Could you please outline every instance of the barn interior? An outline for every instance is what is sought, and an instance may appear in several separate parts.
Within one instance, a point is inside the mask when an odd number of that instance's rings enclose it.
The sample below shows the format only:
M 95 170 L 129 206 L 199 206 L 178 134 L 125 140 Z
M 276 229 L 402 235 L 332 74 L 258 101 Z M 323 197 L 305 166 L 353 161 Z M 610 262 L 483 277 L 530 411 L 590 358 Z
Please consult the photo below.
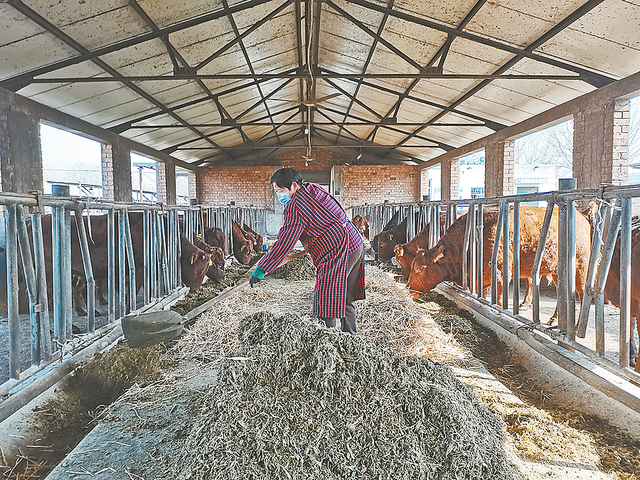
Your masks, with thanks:
M 379 475 L 436 475 L 433 462 L 448 466 L 443 478 L 455 478 L 466 467 L 469 478 L 640 478 L 640 372 L 633 369 L 634 312 L 633 255 L 640 209 L 639 156 L 633 153 L 638 125 L 630 115 L 640 90 L 640 3 L 636 0 L 570 0 L 545 4 L 526 2 L 375 0 L 236 0 L 175 2 L 139 0 L 99 2 L 8 0 L 0 3 L 0 220 L 0 417 L 2 468 L 7 478 L 70 478 L 89 474 L 103 478 L 202 478 L 216 466 L 219 478 L 282 478 L 316 470 L 318 478 L 372 478 Z M 283 223 L 283 208 L 269 183 L 275 170 L 291 166 L 328 191 L 350 217 L 369 217 L 366 248 L 398 212 L 421 219 L 407 224 L 407 244 L 431 219 L 443 216 L 445 229 L 430 229 L 429 249 L 458 217 L 496 197 L 507 206 L 571 207 L 566 222 L 593 199 L 620 233 L 617 273 L 621 287 L 616 305 L 594 306 L 583 319 L 570 273 L 576 253 L 565 249 L 558 279 L 545 291 L 534 282 L 535 308 L 518 311 L 526 286 L 514 285 L 508 306 L 478 292 L 475 280 L 457 286 L 447 282 L 412 301 L 399 268 L 380 261 L 372 245 L 366 257 L 367 301 L 356 302 L 360 330 L 354 343 L 335 331 L 319 329 L 322 339 L 301 363 L 273 375 L 320 370 L 331 388 L 364 388 L 345 372 L 355 366 L 345 349 L 367 354 L 372 365 L 391 361 L 373 347 L 392 350 L 400 359 L 426 358 L 450 367 L 454 380 L 473 387 L 474 399 L 450 387 L 471 418 L 484 418 L 484 404 L 499 420 L 485 437 L 459 441 L 478 425 L 440 423 L 454 437 L 436 460 L 424 452 L 406 454 L 427 437 L 374 453 L 369 464 L 362 459 L 372 446 L 351 436 L 374 417 L 354 412 L 333 424 L 325 418 L 316 426 L 289 424 L 299 448 L 314 428 L 327 447 L 273 451 L 259 435 L 247 439 L 261 463 L 251 464 L 227 443 L 227 461 L 214 456 L 226 451 L 189 431 L 205 427 L 187 413 L 209 388 L 224 396 L 237 384 L 221 382 L 225 376 L 256 377 L 247 358 L 259 358 L 263 374 L 276 366 L 257 351 L 247 332 L 258 314 L 276 325 L 291 323 L 290 338 L 304 337 L 316 328 L 305 316 L 311 309 L 315 271 L 309 260 L 292 259 L 255 290 L 246 284 L 258 260 L 271 248 Z M 47 309 L 33 296 L 18 307 L 17 276 L 36 279 L 12 253 L 23 247 L 20 222 L 76 210 L 71 219 L 95 213 L 116 224 L 108 245 L 119 244 L 120 263 L 99 283 L 97 263 L 73 277 L 87 299 L 82 318 L 71 306 L 73 284 L 62 283 L 51 309 L 51 336 L 41 323 Z M 89 375 L 90 363 L 109 365 L 109 355 L 118 358 L 110 373 L 142 362 L 138 355 L 158 360 L 154 371 L 132 368 L 131 383 L 118 384 L 118 396 L 84 409 L 94 411 L 73 436 L 80 452 L 113 446 L 113 457 L 71 455 L 74 446 L 60 440 L 73 428 L 61 420 L 49 443 L 34 444 L 44 434 L 32 417 L 40 409 L 57 418 L 74 416 L 78 403 L 66 414 L 53 392 Z M 181 276 L 179 224 L 194 243 L 208 226 L 223 230 L 223 281 L 206 280 L 197 294 Z M 548 162 L 529 163 L 524 178 L 519 140 L 560 124 L 569 124 L 567 184 L 540 181 Z M 121 321 L 129 313 L 147 313 L 176 310 L 186 321 L 182 337 L 142 351 L 123 347 Z M 90 176 L 71 143 L 59 142 L 55 179 L 43 139 L 50 128 L 90 139 L 95 145 Z M 133 262 L 136 235 L 151 239 L 156 233 L 167 236 L 136 274 L 145 287 L 134 291 L 135 275 L 124 268 Z M 253 256 L 246 264 L 234 256 L 233 222 L 254 232 Z M 286 404 L 285 417 L 305 416 L 328 401 L 323 390 L 316 404 Z M 597 305 L 607 268 L 587 279 L 585 290 Z M 327 451 L 345 448 L 328 433 L 334 427 L 355 451 L 332 459 Z M 97 224 L 69 228 L 90 243 L 96 241 Z M 302 347 L 293 340 L 271 346 L 286 358 Z M 604 233 L 592 252 L 614 248 L 616 235 Z M 573 443 L 554 443 L 526 426 L 535 425 Z M 172 455 L 184 439 L 201 456 Z M 210 398 L 217 416 L 241 417 Z M 485 453 L 496 441 L 505 456 L 470 458 Z M 559 315 L 556 329 L 544 325 L 557 302 Z M 376 386 L 404 406 L 416 401 Z M 61 245 L 58 258 L 75 256 L 74 246 Z M 254 390 L 256 408 L 275 409 Z M 131 212 L 143 212 L 144 223 L 129 225 Z M 283 399 L 291 386 L 277 386 L 271 396 Z M 209 437 L 225 443 L 225 432 L 210 430 Z M 427 415 L 410 427 L 439 423 Z M 442 419 L 453 415 L 440 396 Z M 124 224 L 108 215 L 128 211 Z M 478 460 L 496 470 L 472 470 Z M 175 412 L 176 422 L 153 422 Z M 402 434 L 389 429 L 383 442 Z M 558 243 L 573 244 L 575 231 Z M 133 307 L 123 287 L 132 286 Z M 274 339 L 265 326 L 265 346 Z

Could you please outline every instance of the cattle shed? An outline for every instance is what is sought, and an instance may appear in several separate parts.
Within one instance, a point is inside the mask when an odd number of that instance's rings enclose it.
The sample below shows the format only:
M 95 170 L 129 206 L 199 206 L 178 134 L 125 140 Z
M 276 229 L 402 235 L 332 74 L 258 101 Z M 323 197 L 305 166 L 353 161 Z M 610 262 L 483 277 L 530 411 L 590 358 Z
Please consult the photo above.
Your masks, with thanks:
M 43 422 L 38 410 L 63 420 L 66 392 L 74 391 L 74 378 L 94 381 L 120 399 L 101 413 L 97 405 L 78 406 L 104 421 L 80 447 L 83 452 L 112 442 L 117 458 L 137 458 L 132 464 L 69 456 L 53 471 L 52 480 L 90 474 L 102 478 L 204 478 L 218 450 L 198 436 L 150 418 L 175 415 L 183 430 L 198 429 L 221 441 L 225 435 L 188 416 L 195 405 L 237 418 L 242 412 L 224 410 L 225 379 L 268 377 L 279 354 L 288 367 L 330 375 L 362 367 L 389 381 L 384 365 L 396 364 L 399 379 L 436 375 L 443 364 L 450 401 L 440 397 L 443 429 L 460 434 L 486 428 L 469 449 L 443 443 L 442 451 L 469 465 L 428 457 L 429 451 L 396 463 L 412 446 L 377 450 L 371 463 L 360 460 L 370 446 L 351 436 L 355 450 L 334 463 L 311 445 L 299 459 L 297 447 L 279 456 L 299 461 L 281 465 L 262 447 L 254 456 L 261 460 L 235 478 L 292 478 L 315 469 L 318 478 L 402 478 L 407 465 L 421 465 L 423 477 L 508 478 L 547 478 L 640 478 L 640 404 L 640 366 L 633 371 L 636 312 L 640 311 L 640 289 L 634 286 L 640 264 L 640 186 L 630 184 L 630 146 L 634 138 L 630 103 L 640 92 L 640 0 L 493 1 L 477 0 L 231 0 L 173 2 L 164 0 L 57 1 L 7 0 L 0 2 L 0 370 L 0 429 L 1 469 L 10 478 L 41 478 L 62 459 L 37 454 L 42 430 L 53 445 L 68 433 L 77 443 L 84 437 L 64 422 Z M 356 311 L 363 330 L 354 342 L 307 324 L 316 268 L 293 255 L 260 290 L 247 289 L 249 275 L 261 255 L 272 245 L 283 221 L 283 208 L 269 183 L 273 172 L 288 165 L 330 192 L 350 217 L 367 218 L 367 301 Z M 422 251 L 431 251 L 461 216 L 467 215 L 460 238 L 461 275 L 431 291 L 415 291 L 401 269 L 379 261 L 378 236 L 390 231 L 405 248 L 423 230 Z M 570 178 L 561 179 L 557 191 L 529 193 L 516 175 L 518 139 L 570 120 Z M 100 153 L 97 177 L 82 179 L 82 168 L 50 189 L 41 138 L 45 125 L 97 141 Z M 186 325 L 180 340 L 144 350 L 123 347 L 121 322 L 128 315 L 151 314 L 177 310 Z M 346 376 L 322 381 L 311 375 L 322 406 L 328 383 L 335 391 L 374 387 L 393 400 L 403 392 Z M 575 443 L 540 447 L 524 456 L 525 419 Z M 484 178 L 469 198 L 461 198 L 463 158 L 483 152 Z M 541 252 L 521 280 L 534 291 L 531 311 L 519 310 L 526 289 L 512 275 L 527 241 Z M 505 433 L 506 457 L 482 457 L 483 473 L 468 459 Z M 457 423 L 446 403 L 468 407 L 459 415 L 479 422 L 487 405 L 496 418 L 481 426 Z M 532 204 L 540 209 L 535 239 L 525 238 L 524 214 Z M 155 169 L 155 202 L 143 201 L 143 169 Z M 354 414 L 334 424 L 348 436 L 364 427 L 364 418 Z M 180 454 L 181 470 L 170 462 L 171 451 L 196 446 L 199 455 Z M 301 443 L 313 433 L 328 443 L 324 421 L 297 437 Z M 439 169 L 439 200 L 429 198 L 432 169 Z M 201 280 L 216 258 L 224 280 Z M 287 324 L 287 341 L 273 343 L 280 321 Z M 430 418 L 410 423 L 420 437 Z M 71 198 L 68 188 L 75 185 L 91 195 Z M 156 435 L 168 440 L 163 448 L 144 442 Z M 354 359 L 355 352 L 370 355 L 366 368 Z M 455 381 L 472 386 L 477 395 L 468 397 Z M 557 326 L 544 325 L 556 305 Z M 260 391 L 246 391 L 246 397 L 270 399 Z M 592 444 L 592 450 L 576 452 L 573 444 Z M 138 445 L 129 432 L 147 431 Z M 145 471 L 147 454 L 158 465 Z M 264 368 L 250 371 L 251 357 Z M 131 155 L 146 159 L 134 168 Z M 451 470 L 431 470 L 438 461 Z M 238 465 L 227 461 L 225 475 Z M 313 337 L 313 347 L 297 342 Z M 184 178 L 186 194 L 177 191 Z

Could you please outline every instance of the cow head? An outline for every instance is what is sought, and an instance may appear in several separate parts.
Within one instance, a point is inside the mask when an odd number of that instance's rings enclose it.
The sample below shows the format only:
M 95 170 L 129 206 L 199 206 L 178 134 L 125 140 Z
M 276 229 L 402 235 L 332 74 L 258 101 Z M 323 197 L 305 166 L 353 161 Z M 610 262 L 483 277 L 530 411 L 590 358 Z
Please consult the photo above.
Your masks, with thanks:
M 384 263 L 388 263 L 394 255 L 394 248 L 397 244 L 397 241 L 394 240 L 394 233 L 383 232 L 379 234 L 378 241 L 378 260 Z
M 249 241 L 244 241 L 241 245 L 237 257 L 238 261 L 243 264 L 248 265 L 250 261 L 253 251 L 253 244 Z
M 451 259 L 447 259 L 444 245 L 437 245 L 429 250 L 419 249 L 412 263 L 408 281 L 408 285 L 411 290 L 418 292 L 425 292 L 429 291 L 443 281 L 451 280 Z
M 396 261 L 400 264 L 403 278 L 408 278 L 411 270 L 412 263 L 415 257 L 415 255 L 405 250 L 404 245 L 395 245 L 394 249 Z
M 224 278 L 225 274 L 225 257 L 224 253 L 220 247 L 214 247 L 211 254 L 211 258 L 209 268 L 206 275 L 211 280 L 219 284 Z
M 182 279 L 185 285 L 189 286 L 191 292 L 197 292 L 200 288 L 208 270 L 212 254 L 199 250 L 185 257 L 182 263 Z

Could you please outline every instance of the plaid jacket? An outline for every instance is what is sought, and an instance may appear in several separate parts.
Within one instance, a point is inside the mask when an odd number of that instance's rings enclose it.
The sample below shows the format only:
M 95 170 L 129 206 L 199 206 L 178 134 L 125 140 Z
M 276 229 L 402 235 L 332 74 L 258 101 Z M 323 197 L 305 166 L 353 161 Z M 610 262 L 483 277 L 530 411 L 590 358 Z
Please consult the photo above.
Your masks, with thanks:
M 317 269 L 317 278 L 314 293 L 313 315 L 326 318 L 341 318 L 345 316 L 347 293 L 347 277 L 346 272 L 348 255 L 357 249 L 362 243 L 361 237 L 337 202 L 320 187 L 313 184 L 306 184 L 304 188 L 300 188 L 284 208 L 284 225 L 280 230 L 276 241 L 265 256 L 258 262 L 258 266 L 267 273 L 276 269 L 294 247 L 297 241 L 301 240 L 305 249 L 310 255 Z M 364 280 L 364 262 L 362 262 L 359 274 L 356 300 L 365 299 Z M 351 235 L 349 227 L 355 232 L 355 236 Z

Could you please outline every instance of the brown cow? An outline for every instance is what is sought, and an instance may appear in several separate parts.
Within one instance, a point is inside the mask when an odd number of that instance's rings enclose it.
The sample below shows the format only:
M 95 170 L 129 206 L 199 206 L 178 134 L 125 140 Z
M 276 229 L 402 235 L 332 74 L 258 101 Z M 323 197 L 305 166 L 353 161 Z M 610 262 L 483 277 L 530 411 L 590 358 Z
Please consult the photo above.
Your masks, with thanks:
M 394 256 L 394 247 L 399 244 L 403 244 L 407 241 L 406 237 L 407 219 L 405 218 L 401 223 L 389 230 L 381 232 L 377 237 L 378 243 L 378 260 L 384 263 L 388 263 Z
M 401 245 L 395 245 L 394 249 L 396 261 L 400 264 L 403 278 L 408 278 L 411 271 L 411 267 L 416 254 L 420 249 L 424 250 L 428 249 L 428 237 L 429 229 L 426 228 L 421 231 L 410 241 Z
M 631 301 L 630 316 L 636 318 L 636 327 L 640 335 L 640 301 L 640 218 L 634 217 L 632 221 L 632 239 L 631 262 Z M 605 301 L 609 301 L 619 307 L 620 303 L 620 239 L 619 234 L 614 249 L 609 270 L 604 289 L 604 295 Z M 640 373 L 640 362 L 635 361 L 638 354 L 637 349 L 637 345 L 633 345 L 635 352 L 631 352 L 631 359 L 635 365 L 635 371 Z
M 204 230 L 204 242 L 213 247 L 217 247 L 221 248 L 224 253 L 225 251 L 225 235 L 222 229 L 215 227 L 211 227 Z
M 194 245 L 184 234 L 180 234 L 181 254 L 181 270 L 182 280 L 185 285 L 189 286 L 191 292 L 197 292 L 200 288 L 207 272 L 211 261 L 211 254 L 204 251 Z
M 408 282 L 410 290 L 427 292 L 443 281 L 451 281 L 462 285 L 462 248 L 467 214 L 455 221 L 433 249 L 419 251 L 414 260 Z M 545 212 L 543 208 L 523 206 L 520 209 L 520 277 L 531 282 L 531 273 Z M 576 215 L 576 291 L 583 293 L 590 251 L 589 223 L 583 215 Z M 554 209 L 540 267 L 540 275 L 551 275 L 557 286 L 558 238 L 558 209 Z M 486 208 L 484 212 L 483 261 L 483 284 L 489 286 L 491 278 L 491 269 L 489 265 L 492 255 L 498 217 L 498 208 Z M 497 264 L 498 272 L 497 284 L 498 304 L 502 305 L 502 247 L 499 248 Z M 510 231 L 513 236 L 513 210 L 510 214 Z M 510 259 L 513 258 L 513 245 L 510 241 Z M 557 316 L 557 308 L 552 319 Z
M 352 222 L 364 238 L 369 239 L 369 235 L 370 217 L 368 216 L 363 216 L 357 215 L 353 217 Z
M 249 264 L 253 251 L 253 242 L 248 239 L 244 231 L 240 228 L 239 224 L 234 221 L 232 223 L 233 251 L 235 258 L 241 263 L 247 265 Z
M 194 235 L 194 245 L 207 253 L 211 254 L 211 260 L 206 276 L 210 279 L 219 284 L 224 279 L 225 271 L 225 256 L 223 250 L 219 247 L 213 247 L 204 242 L 198 237 Z
M 262 251 L 264 240 L 263 242 L 263 237 L 253 230 L 246 224 L 243 224 L 243 229 L 250 239 L 249 235 L 252 235 L 254 240 L 254 251 Z

